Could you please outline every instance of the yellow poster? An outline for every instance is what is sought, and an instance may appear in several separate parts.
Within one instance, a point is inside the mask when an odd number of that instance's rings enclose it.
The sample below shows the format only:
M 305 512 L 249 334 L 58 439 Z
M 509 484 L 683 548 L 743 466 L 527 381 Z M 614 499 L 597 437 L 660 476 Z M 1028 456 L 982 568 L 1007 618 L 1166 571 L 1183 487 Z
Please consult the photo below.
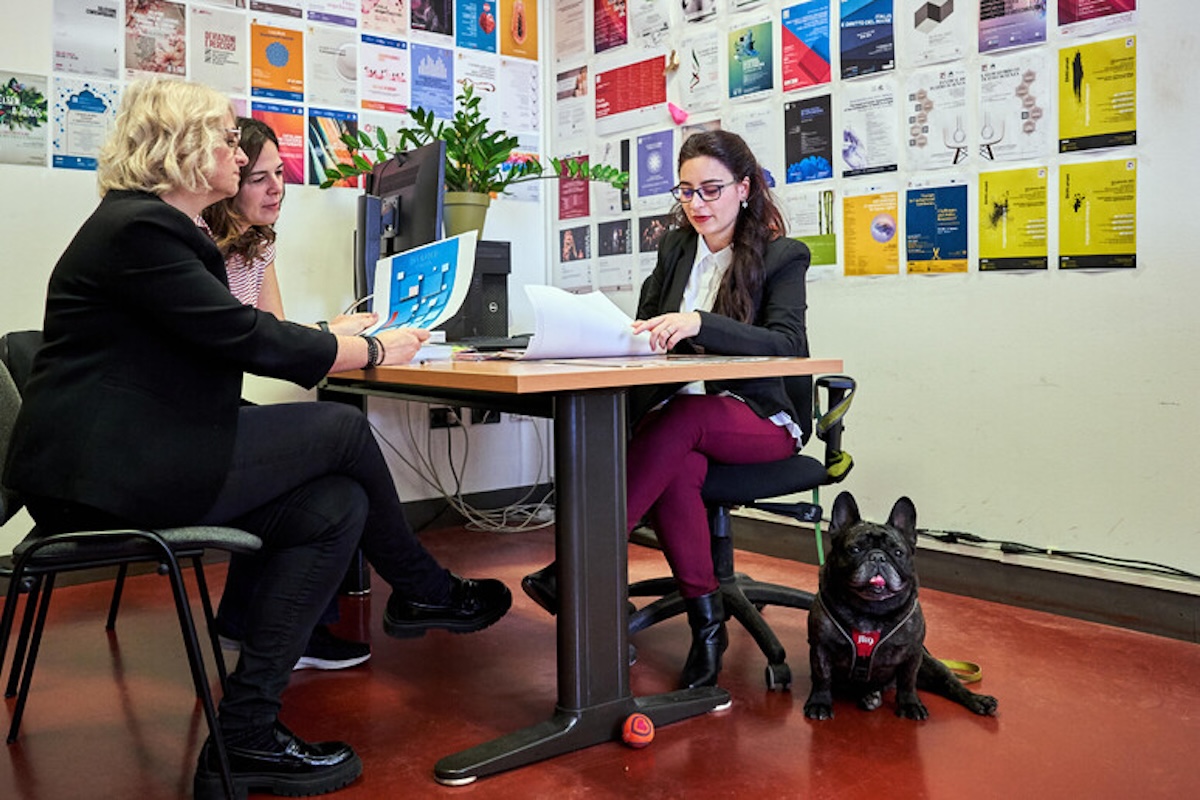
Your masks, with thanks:
M 898 192 L 886 192 L 843 198 L 844 239 L 845 243 L 844 272 L 845 276 L 899 275 L 899 255 L 897 218 Z
M 500 48 L 502 55 L 537 60 L 538 56 L 537 25 L 537 0 L 501 0 L 500 8 L 501 12 Z
M 1132 145 L 1136 143 L 1136 36 L 1111 39 L 1060 49 L 1059 110 L 1059 152 L 1070 152 L 1089 149 Z
M 1060 268 L 1136 268 L 1136 158 L 1105 161 L 1062 165 L 1060 174 L 1059 221 L 1059 236 Z
M 1044 167 L 1029 168 L 981 173 L 979 177 L 978 234 L 981 271 L 1048 269 L 1047 233 L 1048 229 L 1048 170 Z
M 251 94 L 255 97 L 287 100 L 297 102 L 303 101 L 304 83 L 304 65 L 302 32 L 279 27 L 251 24 Z

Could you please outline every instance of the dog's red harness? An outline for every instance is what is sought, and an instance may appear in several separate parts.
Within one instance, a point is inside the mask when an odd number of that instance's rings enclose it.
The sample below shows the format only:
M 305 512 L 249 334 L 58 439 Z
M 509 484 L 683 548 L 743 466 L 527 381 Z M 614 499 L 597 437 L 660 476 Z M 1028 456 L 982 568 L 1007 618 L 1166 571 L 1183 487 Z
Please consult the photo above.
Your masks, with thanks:
M 919 606 L 915 597 L 906 613 L 892 626 L 886 632 L 879 630 L 861 631 L 851 628 L 848 633 L 846 627 L 822 600 L 822 596 L 819 592 L 814 602 L 821 605 L 834 625 L 850 645 L 853 653 L 851 668 L 851 678 L 857 682 L 869 682 L 874 655 L 879 645 L 886 641 L 911 618 Z

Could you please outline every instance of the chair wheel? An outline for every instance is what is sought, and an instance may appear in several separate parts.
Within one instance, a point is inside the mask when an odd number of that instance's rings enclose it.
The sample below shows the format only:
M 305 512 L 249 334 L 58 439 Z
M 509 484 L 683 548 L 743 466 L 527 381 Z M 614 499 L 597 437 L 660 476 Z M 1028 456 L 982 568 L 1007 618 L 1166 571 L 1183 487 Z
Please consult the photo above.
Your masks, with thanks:
M 768 664 L 765 670 L 765 678 L 768 689 L 772 691 L 785 691 L 789 689 L 792 681 L 792 677 L 790 667 L 784 662 L 776 664 Z

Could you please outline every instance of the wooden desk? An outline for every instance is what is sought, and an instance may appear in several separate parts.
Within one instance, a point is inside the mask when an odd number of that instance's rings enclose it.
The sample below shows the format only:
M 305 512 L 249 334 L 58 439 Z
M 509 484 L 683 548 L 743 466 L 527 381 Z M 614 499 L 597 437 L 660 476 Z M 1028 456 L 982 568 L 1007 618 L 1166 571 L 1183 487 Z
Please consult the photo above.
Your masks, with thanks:
M 620 737 L 621 724 L 630 713 L 642 712 L 660 726 L 712 710 L 730 702 L 727 690 L 710 686 L 635 699 L 629 685 L 627 610 L 627 543 L 625 495 L 626 391 L 630 386 L 707 380 L 835 373 L 842 371 L 841 360 L 709 356 L 699 357 L 527 362 L 497 361 L 435 363 L 333 374 L 321 385 L 321 398 L 346 400 L 348 396 L 384 395 L 428 402 L 484 406 L 553 419 L 556 496 L 556 552 L 561 578 L 557 638 L 557 706 L 548 720 L 441 759 L 435 766 L 435 779 L 450 786 L 470 783 L 477 778 Z

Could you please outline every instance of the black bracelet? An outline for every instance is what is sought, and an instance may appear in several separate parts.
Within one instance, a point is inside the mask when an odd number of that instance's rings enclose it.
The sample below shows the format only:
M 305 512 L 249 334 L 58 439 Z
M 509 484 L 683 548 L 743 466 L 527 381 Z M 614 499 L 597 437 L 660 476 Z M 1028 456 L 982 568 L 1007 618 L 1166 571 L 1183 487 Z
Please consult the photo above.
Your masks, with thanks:
M 322 331 L 326 333 L 331 333 L 329 322 L 323 320 L 316 323 L 317 327 Z
M 363 368 L 367 369 L 373 368 L 379 365 L 382 361 L 380 350 L 381 348 L 380 344 L 376 337 L 363 334 L 358 336 L 366 341 L 367 347 L 367 362 Z

